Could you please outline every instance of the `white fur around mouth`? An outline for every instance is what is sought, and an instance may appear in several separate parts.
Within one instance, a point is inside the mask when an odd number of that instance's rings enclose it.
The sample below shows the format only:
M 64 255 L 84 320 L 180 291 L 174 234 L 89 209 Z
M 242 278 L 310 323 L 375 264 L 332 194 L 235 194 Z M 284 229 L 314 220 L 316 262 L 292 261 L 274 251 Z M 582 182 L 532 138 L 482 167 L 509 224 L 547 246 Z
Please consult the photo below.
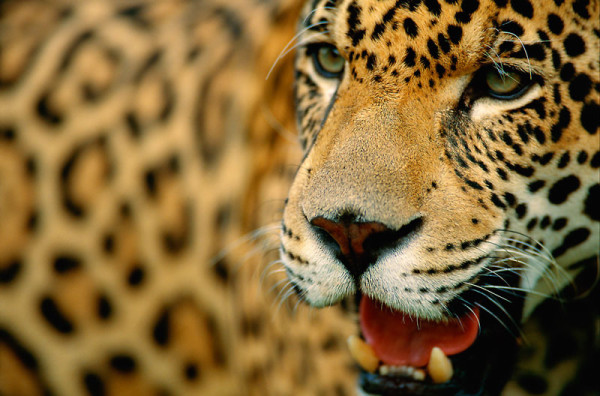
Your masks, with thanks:
M 429 361 L 426 367 L 422 368 L 407 366 L 397 366 L 382 364 L 372 347 L 359 337 L 354 335 L 348 338 L 348 344 L 351 356 L 362 369 L 368 372 L 375 373 L 384 376 L 404 377 L 416 381 L 425 381 L 428 376 L 433 383 L 439 384 L 449 381 L 453 375 L 453 367 L 451 361 L 440 348 L 436 347 L 432 349 Z

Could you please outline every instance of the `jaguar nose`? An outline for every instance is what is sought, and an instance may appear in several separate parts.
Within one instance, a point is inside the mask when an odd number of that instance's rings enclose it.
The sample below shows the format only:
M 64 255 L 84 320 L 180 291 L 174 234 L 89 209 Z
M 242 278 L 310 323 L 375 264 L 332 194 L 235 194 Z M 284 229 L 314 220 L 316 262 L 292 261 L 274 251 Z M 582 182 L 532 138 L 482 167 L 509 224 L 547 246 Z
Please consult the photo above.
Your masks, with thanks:
M 321 237 L 321 241 L 330 249 L 349 271 L 357 282 L 360 277 L 377 259 L 385 251 L 397 247 L 402 240 L 417 230 L 422 225 L 422 218 L 417 218 L 398 230 L 393 230 L 378 222 L 356 222 L 353 217 L 344 216 L 336 220 L 332 220 L 322 217 L 316 217 L 310 222 Z

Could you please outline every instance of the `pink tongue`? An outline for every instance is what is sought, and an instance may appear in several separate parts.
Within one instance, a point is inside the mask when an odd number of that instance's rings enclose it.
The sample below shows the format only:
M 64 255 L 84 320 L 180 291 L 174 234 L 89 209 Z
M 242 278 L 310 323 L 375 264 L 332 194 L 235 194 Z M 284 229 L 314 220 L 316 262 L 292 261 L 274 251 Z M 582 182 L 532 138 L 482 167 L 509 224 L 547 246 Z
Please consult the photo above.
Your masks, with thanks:
M 470 313 L 458 319 L 453 319 L 446 323 L 419 319 L 418 322 L 407 315 L 384 306 L 379 302 L 363 296 L 360 306 L 360 323 L 362 332 L 368 344 L 372 346 L 376 354 L 386 365 L 406 365 L 418 367 L 424 366 L 428 363 L 432 348 L 438 346 L 447 355 L 457 354 L 465 350 L 473 344 L 478 334 L 479 312 L 476 307 L 474 313 Z

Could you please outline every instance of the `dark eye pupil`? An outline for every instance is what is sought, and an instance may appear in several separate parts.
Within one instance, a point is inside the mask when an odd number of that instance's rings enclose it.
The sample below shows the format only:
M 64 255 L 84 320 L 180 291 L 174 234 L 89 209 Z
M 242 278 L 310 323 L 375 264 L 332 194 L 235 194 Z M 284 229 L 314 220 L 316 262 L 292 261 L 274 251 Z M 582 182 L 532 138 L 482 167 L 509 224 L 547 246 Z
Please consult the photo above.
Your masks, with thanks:
M 495 68 L 488 68 L 483 75 L 483 81 L 487 88 L 487 92 L 490 96 L 498 99 L 509 100 L 515 99 L 523 95 L 531 84 L 531 81 L 521 71 L 506 69 L 502 70 L 498 70 Z
M 327 78 L 339 78 L 339 77 L 343 70 L 345 65 L 345 59 L 340 54 L 338 50 L 334 46 L 328 45 L 320 45 L 312 51 L 316 71 L 323 76 Z

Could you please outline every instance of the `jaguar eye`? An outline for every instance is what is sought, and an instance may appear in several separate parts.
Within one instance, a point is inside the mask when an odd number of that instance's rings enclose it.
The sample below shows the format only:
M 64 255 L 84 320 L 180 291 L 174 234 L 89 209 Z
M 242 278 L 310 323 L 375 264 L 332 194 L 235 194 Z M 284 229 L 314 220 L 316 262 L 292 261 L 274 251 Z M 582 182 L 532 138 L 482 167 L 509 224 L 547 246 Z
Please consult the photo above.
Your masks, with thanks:
M 313 61 L 316 71 L 324 77 L 329 78 L 339 78 L 344 70 L 345 60 L 333 45 L 320 43 L 310 46 L 308 50 L 312 56 Z
M 485 72 L 484 81 L 487 87 L 488 94 L 494 98 L 508 100 L 517 98 L 525 92 L 532 82 L 529 78 L 530 77 L 522 72 L 514 70 L 506 70 L 499 71 L 495 67 L 491 67 Z

